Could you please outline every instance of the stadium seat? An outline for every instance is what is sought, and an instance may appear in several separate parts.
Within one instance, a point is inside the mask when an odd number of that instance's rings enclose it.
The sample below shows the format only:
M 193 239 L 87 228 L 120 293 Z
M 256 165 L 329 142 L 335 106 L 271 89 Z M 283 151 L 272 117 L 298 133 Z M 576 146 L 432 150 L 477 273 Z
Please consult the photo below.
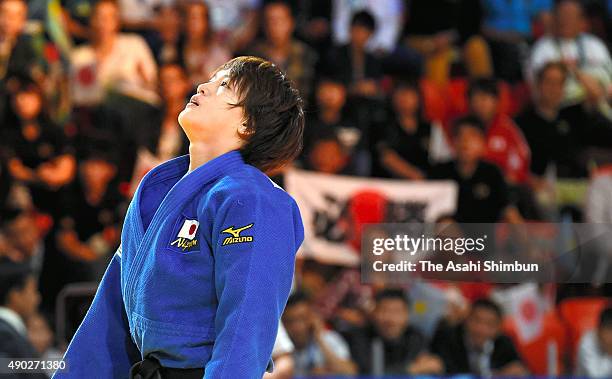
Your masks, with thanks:
M 573 358 L 582 335 L 586 332 L 596 327 L 599 315 L 610 300 L 602 297 L 585 297 L 583 298 L 572 298 L 564 300 L 558 305 L 558 310 L 562 320 L 566 325 L 568 329 L 569 335 L 570 352 Z
M 544 317 L 542 330 L 539 336 L 533 340 L 528 342 L 522 342 L 518 336 L 517 327 L 513 319 L 507 318 L 504 322 L 504 332 L 512 338 L 518 351 L 528 368 L 531 374 L 545 376 L 554 374 L 556 375 L 564 373 L 566 368 L 564 364 L 564 359 L 567 353 L 567 343 L 568 339 L 566 327 L 559 318 L 555 311 L 550 311 Z M 552 346 L 556 346 L 556 367 L 549 367 L 549 350 Z

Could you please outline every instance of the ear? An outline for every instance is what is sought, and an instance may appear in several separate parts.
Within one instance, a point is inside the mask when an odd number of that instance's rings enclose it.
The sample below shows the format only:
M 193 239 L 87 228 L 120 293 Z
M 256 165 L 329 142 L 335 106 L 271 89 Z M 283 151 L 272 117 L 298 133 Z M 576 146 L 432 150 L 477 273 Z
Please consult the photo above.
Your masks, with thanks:
M 247 123 L 246 121 L 243 121 L 239 126 L 237 130 L 238 134 L 242 137 L 249 137 L 252 133 L 253 131 L 248 128 Z

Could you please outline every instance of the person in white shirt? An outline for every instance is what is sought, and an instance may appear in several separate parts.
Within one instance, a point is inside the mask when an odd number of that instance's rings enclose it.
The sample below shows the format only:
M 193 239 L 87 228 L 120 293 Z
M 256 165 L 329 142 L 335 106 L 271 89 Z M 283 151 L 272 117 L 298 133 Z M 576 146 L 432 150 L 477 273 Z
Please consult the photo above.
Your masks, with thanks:
M 74 103 L 78 105 L 95 105 L 101 103 L 111 90 L 140 100 L 155 105 L 159 99 L 155 91 L 157 84 L 157 68 L 153 55 L 143 38 L 135 34 L 124 34 L 119 32 L 120 28 L 119 8 L 116 2 L 111 0 L 101 0 L 95 5 L 90 21 L 93 37 L 91 43 L 82 46 L 75 49 L 71 56 L 72 72 L 72 87 Z
M 584 32 L 585 19 L 582 7 L 578 0 L 561 0 L 555 7 L 554 34 L 542 37 L 534 45 L 527 67 L 527 75 L 532 82 L 536 74 L 545 64 L 555 61 L 565 63 L 571 75 L 566 82 L 565 93 L 565 100 L 568 105 L 578 103 L 587 100 L 593 103 L 604 103 L 608 89 L 612 82 L 612 61 L 609 53 L 604 43 L 595 36 Z
M 599 323 L 596 329 L 586 333 L 581 339 L 579 345 L 576 363 L 576 371 L 575 375 L 579 377 L 607 378 L 612 377 L 612 307 L 608 307 L 602 311 L 599 319 Z

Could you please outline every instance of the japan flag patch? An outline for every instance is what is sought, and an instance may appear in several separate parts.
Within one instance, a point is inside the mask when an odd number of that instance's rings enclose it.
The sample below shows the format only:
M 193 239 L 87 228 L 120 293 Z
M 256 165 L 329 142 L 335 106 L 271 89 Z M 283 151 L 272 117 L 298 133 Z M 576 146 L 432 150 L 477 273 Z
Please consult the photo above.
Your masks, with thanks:
M 179 232 L 177 237 L 180 238 L 184 238 L 189 240 L 193 240 L 195 237 L 199 226 L 199 222 L 196 220 L 185 220 Z

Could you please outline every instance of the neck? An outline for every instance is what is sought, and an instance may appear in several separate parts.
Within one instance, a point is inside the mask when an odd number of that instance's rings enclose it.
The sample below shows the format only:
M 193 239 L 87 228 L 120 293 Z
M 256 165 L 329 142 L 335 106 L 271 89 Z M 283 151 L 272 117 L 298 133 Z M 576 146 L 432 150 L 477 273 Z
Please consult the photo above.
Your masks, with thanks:
M 470 177 L 474 172 L 477 166 L 478 162 L 479 161 L 465 160 L 458 160 L 458 165 L 459 173 L 464 177 Z
M 216 146 L 208 144 L 204 142 L 191 142 L 189 148 L 190 157 L 189 172 L 191 172 L 201 166 L 215 158 L 228 152 L 234 149 L 234 147 L 222 146 Z
M 558 107 L 554 106 L 551 106 L 540 102 L 536 104 L 536 109 L 539 114 L 543 116 L 549 120 L 553 120 L 557 117 L 558 111 Z

